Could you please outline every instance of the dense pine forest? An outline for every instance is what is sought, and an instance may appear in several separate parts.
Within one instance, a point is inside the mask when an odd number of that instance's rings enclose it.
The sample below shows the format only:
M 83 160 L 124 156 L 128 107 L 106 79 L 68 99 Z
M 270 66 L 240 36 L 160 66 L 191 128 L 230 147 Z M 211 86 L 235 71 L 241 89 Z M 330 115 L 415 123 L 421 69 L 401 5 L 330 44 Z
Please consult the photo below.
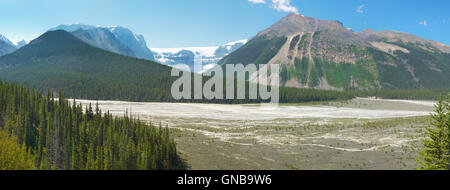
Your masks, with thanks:
M 84 107 L 80 104 L 69 103 L 61 94 L 57 100 L 49 89 L 45 95 L 27 87 L 0 81 L 0 169 L 33 169 L 56 170 L 146 170 L 187 169 L 186 165 L 177 154 L 176 146 L 170 135 L 168 128 L 155 127 L 128 116 L 120 117 L 114 117 L 109 113 L 102 113 L 97 107 L 93 109 L 91 105 Z

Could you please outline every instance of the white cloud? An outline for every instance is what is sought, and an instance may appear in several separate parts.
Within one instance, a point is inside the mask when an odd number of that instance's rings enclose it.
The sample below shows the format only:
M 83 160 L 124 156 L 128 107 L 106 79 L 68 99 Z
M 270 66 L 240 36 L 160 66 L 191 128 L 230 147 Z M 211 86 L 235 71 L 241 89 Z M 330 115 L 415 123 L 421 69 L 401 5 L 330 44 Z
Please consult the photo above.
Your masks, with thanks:
M 364 13 L 364 9 L 363 11 L 364 5 L 361 5 L 357 7 L 356 12 L 361 13 L 361 14 Z
M 250 2 L 254 4 L 265 4 L 266 3 L 265 0 L 247 0 Z
M 428 24 L 426 20 L 419 22 L 419 24 L 425 26 L 425 27 L 429 25 Z
M 298 14 L 298 9 L 290 4 L 290 0 L 272 0 L 272 3 L 271 8 L 276 9 L 274 10 L 280 11 L 292 13 L 294 13 Z M 267 2 L 264 0 L 246 0 L 254 4 L 264 4 Z
M 276 10 L 285 12 L 289 12 L 298 14 L 298 10 L 297 8 L 290 5 L 290 0 L 272 0 L 273 4 L 272 3 L 272 8 L 274 8 Z

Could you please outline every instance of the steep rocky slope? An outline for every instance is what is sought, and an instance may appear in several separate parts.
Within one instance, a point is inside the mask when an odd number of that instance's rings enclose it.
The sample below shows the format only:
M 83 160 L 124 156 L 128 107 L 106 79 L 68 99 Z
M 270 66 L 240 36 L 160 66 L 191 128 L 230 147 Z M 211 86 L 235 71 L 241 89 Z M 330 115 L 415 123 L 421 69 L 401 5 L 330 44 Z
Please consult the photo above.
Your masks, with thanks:
M 450 88 L 450 47 L 441 43 L 424 39 L 405 33 L 390 31 L 378 31 L 368 30 L 356 33 L 346 28 L 338 21 L 325 21 L 293 14 L 283 18 L 266 30 L 262 31 L 245 45 L 220 61 L 220 65 L 231 64 L 281 64 L 281 86 L 304 88 L 348 90 L 353 89 L 375 89 L 382 88 L 405 89 L 436 88 Z M 257 75 L 255 73 L 248 79 L 253 82 L 257 82 Z

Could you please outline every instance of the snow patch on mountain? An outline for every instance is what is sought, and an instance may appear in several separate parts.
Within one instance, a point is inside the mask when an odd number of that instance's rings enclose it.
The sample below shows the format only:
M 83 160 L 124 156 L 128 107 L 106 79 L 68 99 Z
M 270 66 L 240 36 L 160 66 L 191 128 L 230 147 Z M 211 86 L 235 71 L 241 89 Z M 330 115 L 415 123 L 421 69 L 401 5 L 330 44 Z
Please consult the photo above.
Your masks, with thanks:
M 248 41 L 248 39 L 245 39 L 237 41 L 233 42 L 230 42 L 224 45 L 227 46 L 233 46 L 237 44 L 246 44 Z
M 16 45 L 7 38 L 4 36 L 0 34 L 0 40 L 10 45 L 15 47 Z
M 20 48 L 28 44 L 30 42 L 28 41 L 22 40 L 20 41 L 15 43 L 16 47 L 19 48 Z
M 91 45 L 94 44 L 98 47 L 106 50 L 111 51 L 112 47 L 118 47 L 125 46 L 128 48 L 113 48 L 114 52 L 129 56 L 131 55 L 134 57 L 141 58 L 149 60 L 154 60 L 154 55 L 147 46 L 147 43 L 142 35 L 135 34 L 129 29 L 124 27 L 118 26 L 97 26 L 81 24 L 72 24 L 68 25 L 60 25 L 56 27 L 49 29 L 48 31 L 60 30 L 64 30 L 73 33 L 79 31 L 80 29 L 91 32 L 96 32 L 99 39 L 91 39 L 85 38 L 84 41 L 89 41 Z M 118 40 L 121 44 L 98 43 L 99 40 L 101 42 L 106 41 L 113 42 Z M 106 30 L 113 34 L 115 39 L 111 39 L 111 37 L 105 35 L 104 30 Z M 128 49 L 132 51 L 132 53 L 128 53 L 130 52 L 123 49 Z M 94 41 L 97 40 L 97 42 Z
M 194 54 L 199 56 L 210 57 L 214 56 L 215 51 L 220 47 L 218 46 L 211 46 L 209 47 L 192 47 L 174 48 L 151 48 L 152 51 L 161 55 L 166 54 L 176 54 L 184 50 L 193 52 Z
M 189 66 L 190 70 L 193 71 L 194 61 L 194 56 L 202 56 L 203 64 L 204 68 L 199 72 L 203 72 L 215 66 L 221 59 L 239 48 L 245 44 L 249 40 L 245 39 L 241 40 L 227 43 L 225 45 L 219 46 L 193 47 L 171 48 L 151 48 L 155 55 L 155 60 L 159 62 L 173 67 L 178 68 L 180 64 Z M 188 69 L 184 65 L 183 70 Z
M 4 36 L 0 34 L 0 56 L 1 56 L 14 52 L 16 49 L 17 51 L 17 46 L 7 38 Z

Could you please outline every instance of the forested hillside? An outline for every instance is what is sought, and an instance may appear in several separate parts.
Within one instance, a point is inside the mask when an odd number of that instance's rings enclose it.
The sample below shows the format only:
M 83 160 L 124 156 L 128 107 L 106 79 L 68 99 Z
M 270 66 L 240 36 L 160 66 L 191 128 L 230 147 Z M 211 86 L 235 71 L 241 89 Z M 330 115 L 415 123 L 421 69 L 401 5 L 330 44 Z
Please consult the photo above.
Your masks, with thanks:
M 177 154 L 176 146 L 167 128 L 156 127 L 128 116 L 117 118 L 108 113 L 103 113 L 97 108 L 93 109 L 90 105 L 84 105 L 87 112 L 83 113 L 83 105 L 77 105 L 71 104 L 61 96 L 56 100 L 48 90 L 45 96 L 34 90 L 30 90 L 26 87 L 0 81 L 0 138 L 0 147 L 9 147 L 0 151 L 0 169 L 25 169 L 88 170 L 145 170 L 186 169 L 186 166 Z M 24 144 L 26 149 L 20 147 Z

